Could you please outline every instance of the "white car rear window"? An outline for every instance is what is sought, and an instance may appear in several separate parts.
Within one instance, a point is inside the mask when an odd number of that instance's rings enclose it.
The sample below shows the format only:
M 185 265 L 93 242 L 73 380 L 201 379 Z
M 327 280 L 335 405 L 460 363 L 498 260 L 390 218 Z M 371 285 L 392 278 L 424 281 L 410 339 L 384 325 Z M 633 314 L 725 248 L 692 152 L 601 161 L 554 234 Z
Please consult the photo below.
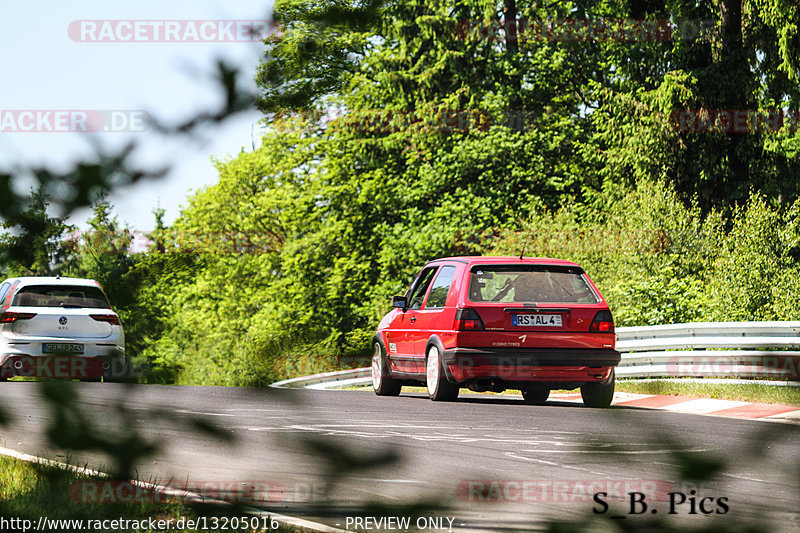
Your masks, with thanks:
M 51 307 L 74 308 L 87 308 L 110 309 L 111 307 L 102 291 L 98 288 L 90 286 L 48 285 L 34 285 L 21 288 L 15 296 L 12 305 L 20 307 Z

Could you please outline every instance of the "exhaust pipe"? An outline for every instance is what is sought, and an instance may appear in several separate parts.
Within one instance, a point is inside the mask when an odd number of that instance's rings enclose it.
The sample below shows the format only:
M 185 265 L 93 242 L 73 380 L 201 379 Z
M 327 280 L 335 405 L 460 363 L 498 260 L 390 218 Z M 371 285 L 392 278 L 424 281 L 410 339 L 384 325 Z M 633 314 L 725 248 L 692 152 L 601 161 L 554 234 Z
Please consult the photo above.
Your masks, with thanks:
M 505 385 L 501 380 L 493 378 L 479 378 L 467 384 L 469 389 L 475 392 L 484 392 L 488 391 L 495 392 L 501 392 L 506 389 Z
M 18 370 L 19 370 L 23 368 L 23 362 L 20 360 L 15 360 L 13 364 L 14 368 Z

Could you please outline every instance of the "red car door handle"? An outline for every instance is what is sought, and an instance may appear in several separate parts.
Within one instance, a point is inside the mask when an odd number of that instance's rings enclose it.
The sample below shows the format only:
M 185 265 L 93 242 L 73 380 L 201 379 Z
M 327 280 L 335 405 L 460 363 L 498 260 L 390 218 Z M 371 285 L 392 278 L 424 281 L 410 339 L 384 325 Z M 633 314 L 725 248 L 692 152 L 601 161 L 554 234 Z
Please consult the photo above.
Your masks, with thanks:
M 413 323 L 415 322 L 417 318 L 416 316 L 412 316 L 411 318 L 410 316 L 410 322 Z

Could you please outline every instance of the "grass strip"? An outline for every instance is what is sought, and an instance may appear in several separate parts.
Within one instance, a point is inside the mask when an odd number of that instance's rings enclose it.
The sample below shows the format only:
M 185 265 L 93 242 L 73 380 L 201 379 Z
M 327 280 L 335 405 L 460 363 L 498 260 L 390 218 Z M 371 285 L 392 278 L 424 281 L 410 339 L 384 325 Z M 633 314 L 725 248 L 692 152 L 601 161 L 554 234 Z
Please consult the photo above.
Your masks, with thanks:
M 17 519 L 17 525 L 22 520 L 30 520 L 34 525 L 43 516 L 51 520 L 113 520 L 122 519 L 144 521 L 150 518 L 178 523 L 181 519 L 194 520 L 206 515 L 207 524 L 213 524 L 211 517 L 232 519 L 245 516 L 240 507 L 202 504 L 190 504 L 163 496 L 157 497 L 145 494 L 124 503 L 82 501 L 80 488 L 82 483 L 106 483 L 107 479 L 73 472 L 56 466 L 35 463 L 0 455 L 0 519 Z M 277 529 L 261 528 L 235 528 L 241 532 L 278 531 L 287 533 L 301 530 L 282 526 Z M 155 530 L 130 528 L 111 530 L 118 531 L 149 533 Z M 231 531 L 232 520 L 226 529 L 205 529 L 205 531 Z M 198 531 L 186 528 L 169 530 L 177 532 Z M 60 531 L 73 531 L 68 527 L 64 526 Z

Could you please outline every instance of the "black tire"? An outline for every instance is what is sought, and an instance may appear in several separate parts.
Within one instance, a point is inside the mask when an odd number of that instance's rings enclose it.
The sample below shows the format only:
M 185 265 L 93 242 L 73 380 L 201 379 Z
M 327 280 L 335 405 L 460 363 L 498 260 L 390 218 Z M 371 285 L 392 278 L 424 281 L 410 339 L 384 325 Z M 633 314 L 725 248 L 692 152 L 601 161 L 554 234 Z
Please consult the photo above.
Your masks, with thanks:
M 606 408 L 610 406 L 613 399 L 615 388 L 615 375 L 614 368 L 611 368 L 610 376 L 605 381 L 599 382 L 588 382 L 581 386 L 581 395 L 584 403 L 587 407 L 596 408 Z
M 550 389 L 548 386 L 534 385 L 521 390 L 524 402 L 533 405 L 537 405 L 544 404 L 548 398 L 550 393 Z
M 402 384 L 392 379 L 389 367 L 387 363 L 385 353 L 381 343 L 375 340 L 373 344 L 372 373 L 373 388 L 376 394 L 380 396 L 398 396 L 402 388 Z
M 452 401 L 456 399 L 458 395 L 460 387 L 449 382 L 445 376 L 441 360 L 441 353 L 436 345 L 429 346 L 426 361 L 426 383 L 430 399 L 434 401 Z

